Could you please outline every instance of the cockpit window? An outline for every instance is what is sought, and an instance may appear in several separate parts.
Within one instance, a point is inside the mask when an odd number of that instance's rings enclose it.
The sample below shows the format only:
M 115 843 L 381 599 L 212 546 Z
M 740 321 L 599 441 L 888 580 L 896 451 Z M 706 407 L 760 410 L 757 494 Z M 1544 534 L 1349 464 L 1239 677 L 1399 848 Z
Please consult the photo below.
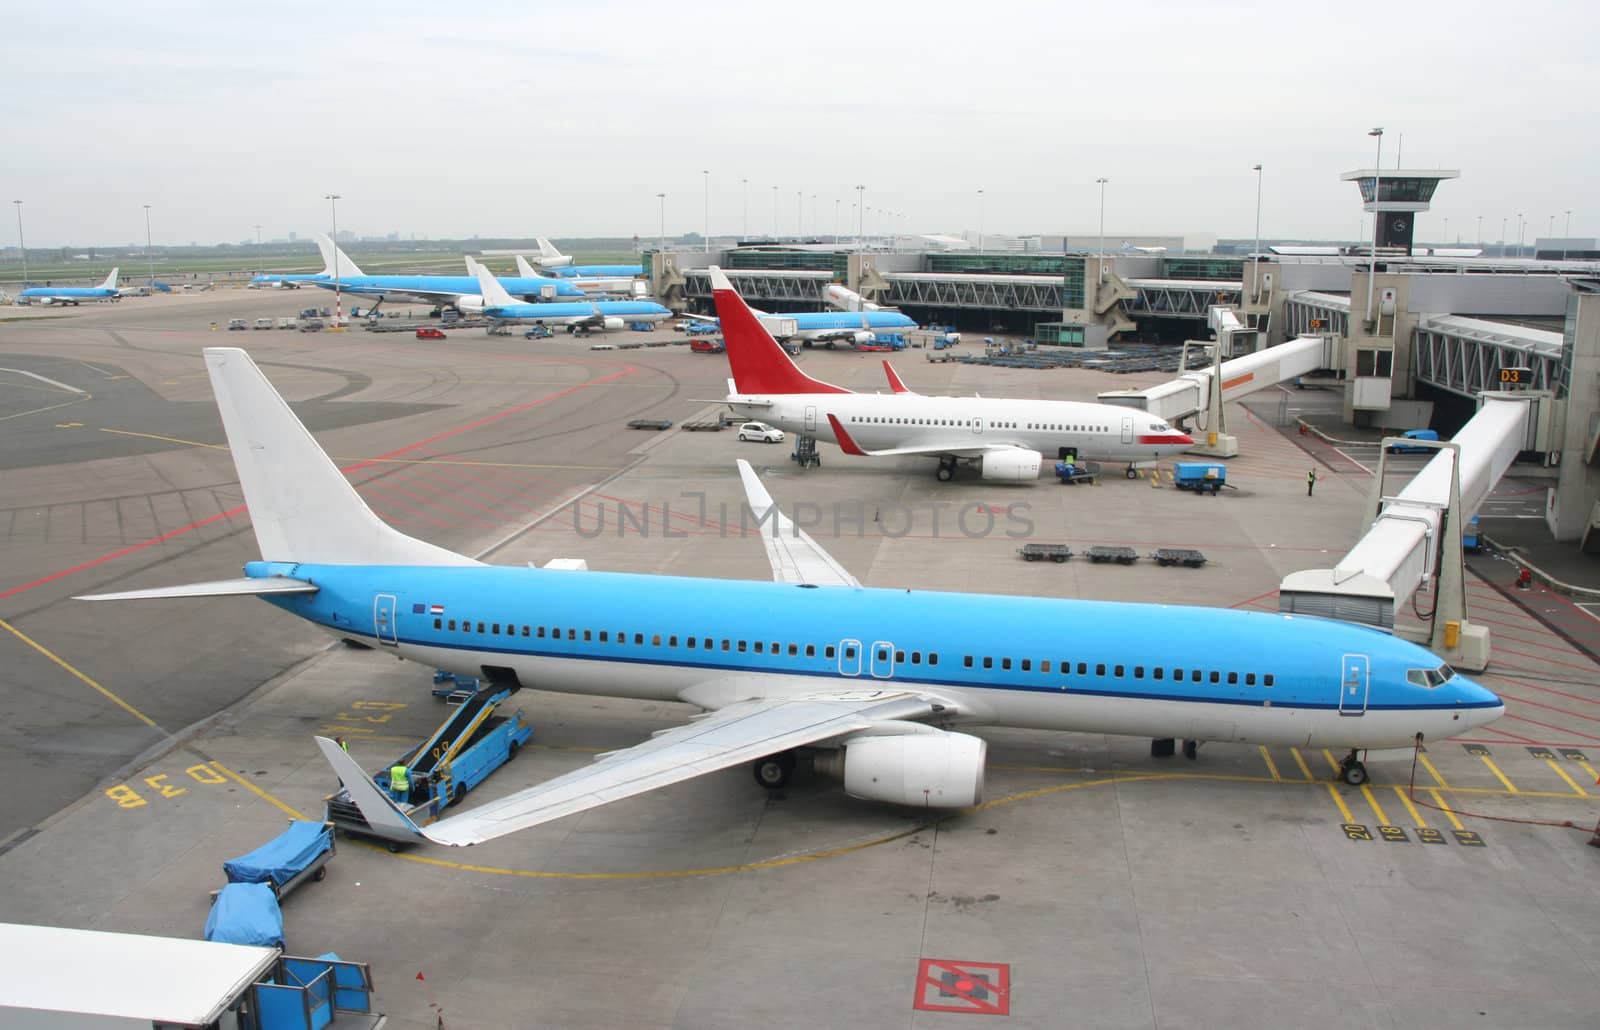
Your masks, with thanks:
M 1163 422 L 1156 422 L 1150 427 L 1152 432 L 1160 432 L 1162 433 L 1170 431 L 1170 426 Z
M 1431 689 L 1441 685 L 1455 676 L 1454 670 L 1447 664 L 1442 664 L 1435 669 L 1411 669 L 1407 671 L 1407 679 L 1411 684 Z

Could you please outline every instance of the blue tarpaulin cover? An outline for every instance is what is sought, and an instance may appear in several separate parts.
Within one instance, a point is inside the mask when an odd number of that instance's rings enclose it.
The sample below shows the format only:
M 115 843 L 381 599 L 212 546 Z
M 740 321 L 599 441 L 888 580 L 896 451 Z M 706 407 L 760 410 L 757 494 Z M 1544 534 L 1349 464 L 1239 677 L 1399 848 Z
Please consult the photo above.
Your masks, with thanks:
M 285 832 L 249 854 L 224 862 L 223 868 L 230 883 L 264 883 L 271 881 L 280 887 L 297 874 L 307 868 L 332 847 L 332 832 L 324 823 L 312 821 L 294 821 Z
M 283 921 L 277 898 L 270 886 L 263 883 L 234 883 L 226 886 L 218 893 L 204 927 L 204 936 L 207 941 L 256 946 L 283 946 Z

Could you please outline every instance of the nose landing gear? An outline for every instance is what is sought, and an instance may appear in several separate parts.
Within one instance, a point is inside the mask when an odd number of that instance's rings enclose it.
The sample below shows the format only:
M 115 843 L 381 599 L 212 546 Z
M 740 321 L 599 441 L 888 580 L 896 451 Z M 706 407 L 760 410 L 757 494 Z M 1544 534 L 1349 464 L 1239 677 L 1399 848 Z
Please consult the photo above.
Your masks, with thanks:
M 1353 749 L 1339 762 L 1337 778 L 1350 786 L 1359 786 L 1367 782 L 1368 775 L 1364 765 L 1360 760 L 1358 749 Z

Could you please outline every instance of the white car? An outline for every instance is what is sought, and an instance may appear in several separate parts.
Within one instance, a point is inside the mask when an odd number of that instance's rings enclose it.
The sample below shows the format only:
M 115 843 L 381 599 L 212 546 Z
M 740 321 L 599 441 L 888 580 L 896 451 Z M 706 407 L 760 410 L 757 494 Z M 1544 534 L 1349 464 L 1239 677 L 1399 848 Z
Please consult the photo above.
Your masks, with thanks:
M 748 422 L 740 425 L 737 436 L 740 441 L 755 441 L 769 443 L 782 443 L 785 438 L 784 432 L 776 428 L 761 422 Z

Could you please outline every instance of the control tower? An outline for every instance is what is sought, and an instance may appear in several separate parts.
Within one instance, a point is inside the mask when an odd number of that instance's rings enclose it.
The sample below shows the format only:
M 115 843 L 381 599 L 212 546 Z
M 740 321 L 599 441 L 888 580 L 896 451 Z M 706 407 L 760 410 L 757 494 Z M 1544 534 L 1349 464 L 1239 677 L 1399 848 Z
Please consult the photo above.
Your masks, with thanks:
M 1357 182 L 1364 202 L 1364 210 L 1376 214 L 1374 239 L 1378 248 L 1397 248 L 1409 256 L 1412 250 L 1416 213 L 1429 210 L 1431 199 L 1440 180 L 1459 178 L 1459 170 L 1419 170 L 1366 168 L 1343 173 L 1340 179 Z

